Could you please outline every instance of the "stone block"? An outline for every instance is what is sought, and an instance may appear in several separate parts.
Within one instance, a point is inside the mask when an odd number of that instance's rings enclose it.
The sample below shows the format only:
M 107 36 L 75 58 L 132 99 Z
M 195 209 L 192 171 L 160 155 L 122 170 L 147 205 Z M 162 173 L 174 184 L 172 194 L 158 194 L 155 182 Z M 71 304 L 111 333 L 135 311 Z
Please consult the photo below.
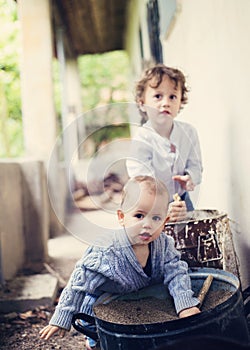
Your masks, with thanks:
M 58 279 L 50 274 L 34 274 L 36 275 L 22 276 L 18 276 L 13 280 L 9 282 L 7 286 L 0 291 L 0 313 L 23 312 L 34 309 L 39 306 L 51 306 L 54 302 L 57 294 L 58 288 Z

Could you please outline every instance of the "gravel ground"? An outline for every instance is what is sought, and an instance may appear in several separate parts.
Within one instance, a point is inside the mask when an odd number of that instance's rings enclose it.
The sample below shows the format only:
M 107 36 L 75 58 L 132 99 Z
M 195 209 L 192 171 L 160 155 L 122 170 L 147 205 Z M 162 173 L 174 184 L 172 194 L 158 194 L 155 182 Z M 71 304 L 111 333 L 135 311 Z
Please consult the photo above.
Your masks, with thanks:
M 54 310 L 54 307 L 42 307 L 32 310 L 20 314 L 14 313 L 0 316 L 0 350 L 13 350 L 17 349 L 22 350 L 53 350 L 57 349 L 70 350 L 85 350 L 84 341 L 84 336 L 72 328 L 70 332 L 63 338 L 56 335 L 48 341 L 45 341 L 39 338 L 39 332 L 48 322 Z
M 73 329 L 62 338 L 56 335 L 48 341 L 45 341 L 39 338 L 39 332 L 43 327 L 47 325 L 54 311 L 55 306 L 49 307 L 41 306 L 34 310 L 29 310 L 24 313 L 18 313 L 14 312 L 7 315 L 0 314 L 0 350 L 13 350 L 17 349 L 24 350 L 53 350 L 57 349 L 70 350 L 85 350 L 84 341 L 84 335 L 78 332 Z M 66 283 L 73 269 L 76 262 L 81 256 L 86 247 L 84 244 L 80 244 L 73 236 L 67 234 L 54 238 L 49 241 L 49 252 L 51 256 L 50 258 L 49 265 L 56 273 L 60 277 L 59 282 L 60 288 L 58 292 L 58 298 L 62 289 Z M 44 273 L 49 273 L 45 268 Z

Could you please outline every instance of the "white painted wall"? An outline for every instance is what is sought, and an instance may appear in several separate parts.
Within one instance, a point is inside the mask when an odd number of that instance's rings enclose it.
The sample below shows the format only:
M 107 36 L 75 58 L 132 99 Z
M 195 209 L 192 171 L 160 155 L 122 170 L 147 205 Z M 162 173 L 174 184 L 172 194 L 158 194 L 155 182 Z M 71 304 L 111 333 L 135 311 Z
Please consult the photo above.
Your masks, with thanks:
M 191 123 L 196 127 L 200 137 L 204 167 L 204 173 L 202 185 L 197 190 L 193 197 L 197 208 L 211 208 L 227 212 L 230 219 L 236 222 L 232 227 L 236 250 L 239 257 L 243 288 L 250 284 L 250 275 L 248 268 L 250 261 L 250 216 L 248 210 L 250 206 L 250 190 L 248 176 L 250 169 L 250 159 L 248 155 L 250 148 L 250 118 L 248 109 L 250 97 L 250 42 L 249 38 L 250 28 L 249 16 L 250 12 L 250 0 L 177 0 L 177 11 L 167 33 L 162 33 L 162 40 L 164 59 L 164 64 L 182 69 L 187 77 L 190 88 L 189 103 L 177 118 Z M 132 18 L 133 24 L 128 36 L 128 47 L 131 57 L 133 67 L 140 66 L 140 58 L 137 51 L 132 49 L 136 46 L 136 29 L 141 16 L 135 12 L 140 9 L 133 1 L 134 9 Z M 164 13 L 160 12 L 161 20 L 164 21 Z
M 250 167 L 250 159 L 248 155 L 250 148 L 250 141 L 249 132 L 250 126 L 249 109 L 250 87 L 250 43 L 249 39 L 250 27 L 249 17 L 250 11 L 250 0 L 179 0 L 177 4 L 177 13 L 171 29 L 163 39 L 164 63 L 182 69 L 187 76 L 191 90 L 189 103 L 179 117 L 193 124 L 197 128 L 200 138 L 204 164 L 204 175 L 202 184 L 196 197 L 198 208 L 214 208 L 227 212 L 230 218 L 240 225 L 233 225 L 234 237 L 236 247 L 240 260 L 243 285 L 249 285 L 250 275 L 247 268 L 249 264 L 250 236 L 250 217 L 248 209 L 250 205 L 250 190 L 248 178 Z

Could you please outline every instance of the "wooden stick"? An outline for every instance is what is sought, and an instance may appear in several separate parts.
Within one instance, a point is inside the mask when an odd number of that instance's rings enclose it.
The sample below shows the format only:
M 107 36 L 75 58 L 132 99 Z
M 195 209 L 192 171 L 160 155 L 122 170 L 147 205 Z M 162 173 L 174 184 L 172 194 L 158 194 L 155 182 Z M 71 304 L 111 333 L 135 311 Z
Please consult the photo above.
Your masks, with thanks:
M 179 193 L 175 193 L 173 196 L 173 200 L 178 202 L 181 201 L 181 197 L 177 194 Z
M 203 284 L 202 288 L 201 288 L 199 293 L 197 297 L 199 299 L 200 303 L 199 307 L 200 309 L 206 296 L 208 292 L 213 280 L 213 276 L 212 275 L 208 275 Z

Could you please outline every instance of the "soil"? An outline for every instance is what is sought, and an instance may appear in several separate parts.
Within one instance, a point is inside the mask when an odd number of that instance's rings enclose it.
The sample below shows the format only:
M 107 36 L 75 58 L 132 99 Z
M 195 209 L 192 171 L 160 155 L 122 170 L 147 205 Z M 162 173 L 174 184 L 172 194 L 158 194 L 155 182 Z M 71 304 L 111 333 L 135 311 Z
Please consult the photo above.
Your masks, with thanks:
M 62 339 L 60 336 L 54 335 L 50 340 L 46 341 L 39 338 L 39 332 L 43 327 L 47 325 L 54 311 L 55 306 L 49 307 L 42 306 L 24 313 L 13 313 L 5 315 L 0 315 L 0 349 L 3 350 L 54 350 L 58 349 L 69 350 L 85 350 L 84 341 L 84 335 L 72 329 Z
M 112 323 L 133 325 L 138 324 L 148 324 L 165 322 L 179 319 L 177 317 L 172 299 L 159 299 L 151 297 L 137 300 L 115 300 L 107 304 L 101 304 L 95 307 L 94 311 L 97 317 Z M 224 291 L 220 290 L 218 291 L 210 291 L 203 303 L 202 307 L 202 311 L 206 311 L 213 308 L 227 300 L 233 294 L 229 291 Z
M 99 305 L 94 308 L 94 311 L 97 317 L 101 319 L 112 323 L 123 324 L 131 324 L 129 325 L 142 324 L 164 322 L 164 321 L 173 320 L 178 318 L 175 312 L 174 306 L 171 302 L 151 297 L 138 300 L 115 300 L 109 303 L 110 304 Z

